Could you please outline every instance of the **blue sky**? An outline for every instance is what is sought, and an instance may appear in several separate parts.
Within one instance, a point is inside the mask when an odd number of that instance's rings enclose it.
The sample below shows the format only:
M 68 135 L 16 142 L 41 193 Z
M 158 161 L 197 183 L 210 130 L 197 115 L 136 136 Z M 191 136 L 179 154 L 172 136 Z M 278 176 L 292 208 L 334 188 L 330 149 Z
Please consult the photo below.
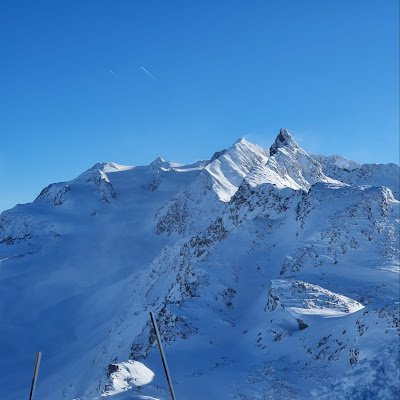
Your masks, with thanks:
M 0 176 L 1 182 L 0 211 L 19 203 L 32 201 L 44 186 L 52 182 L 69 180 L 98 161 L 111 161 L 133 165 L 147 164 L 158 155 L 179 162 L 188 162 L 209 157 L 215 151 L 228 146 L 241 136 L 269 147 L 280 127 L 287 127 L 306 151 L 330 154 L 338 153 L 361 162 L 398 162 L 399 153 L 398 80 L 398 6 L 396 0 L 354 0 L 173 1 L 108 0 L 30 1 L 1 0 L 0 5 L 0 136 Z

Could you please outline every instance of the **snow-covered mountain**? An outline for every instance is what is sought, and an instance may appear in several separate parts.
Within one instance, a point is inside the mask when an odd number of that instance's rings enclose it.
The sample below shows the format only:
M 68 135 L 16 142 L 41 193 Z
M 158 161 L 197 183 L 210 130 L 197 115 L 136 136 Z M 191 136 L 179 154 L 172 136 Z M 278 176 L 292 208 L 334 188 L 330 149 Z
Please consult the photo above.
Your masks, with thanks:
M 41 400 L 68 399 L 90 400 L 102 397 L 113 399 L 168 399 L 169 394 L 149 318 L 150 309 L 156 314 L 178 399 L 394 399 L 399 395 L 399 221 L 399 165 L 358 164 L 338 156 L 313 156 L 300 147 L 286 129 L 282 129 L 269 150 L 242 139 L 208 159 L 186 166 L 157 158 L 149 166 L 124 166 L 113 163 L 98 163 L 72 181 L 48 185 L 31 204 L 18 205 L 0 215 L 0 381 L 2 398 L 12 400 L 28 395 L 35 352 L 43 352 L 36 397 Z

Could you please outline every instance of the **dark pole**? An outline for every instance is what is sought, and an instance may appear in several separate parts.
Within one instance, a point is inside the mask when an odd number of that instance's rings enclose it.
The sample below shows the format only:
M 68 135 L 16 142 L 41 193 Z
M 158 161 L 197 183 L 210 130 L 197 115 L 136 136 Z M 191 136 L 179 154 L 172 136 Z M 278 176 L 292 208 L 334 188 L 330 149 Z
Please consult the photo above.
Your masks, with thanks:
M 41 357 L 41 352 L 38 352 L 36 355 L 35 363 L 34 368 L 31 386 L 29 398 L 29 400 L 33 400 L 36 384 L 39 368 Z
M 165 355 L 163 350 L 160 336 L 156 320 L 154 316 L 153 312 L 150 311 L 150 315 L 151 319 L 155 332 L 159 350 L 163 365 L 171 396 L 172 400 L 176 400 L 172 385 L 172 380 L 171 380 Z

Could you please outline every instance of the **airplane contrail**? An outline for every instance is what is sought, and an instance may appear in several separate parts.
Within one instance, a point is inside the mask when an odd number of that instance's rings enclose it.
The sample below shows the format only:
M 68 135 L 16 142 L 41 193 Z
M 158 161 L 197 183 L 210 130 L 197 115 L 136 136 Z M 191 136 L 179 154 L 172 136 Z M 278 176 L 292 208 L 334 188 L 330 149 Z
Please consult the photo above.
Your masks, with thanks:
M 111 69 L 107 69 L 109 73 L 110 73 L 115 76 L 118 76 L 118 73 L 117 73 Z
M 147 69 L 142 66 L 139 66 L 139 68 L 143 70 L 151 79 L 156 80 L 157 80 Z

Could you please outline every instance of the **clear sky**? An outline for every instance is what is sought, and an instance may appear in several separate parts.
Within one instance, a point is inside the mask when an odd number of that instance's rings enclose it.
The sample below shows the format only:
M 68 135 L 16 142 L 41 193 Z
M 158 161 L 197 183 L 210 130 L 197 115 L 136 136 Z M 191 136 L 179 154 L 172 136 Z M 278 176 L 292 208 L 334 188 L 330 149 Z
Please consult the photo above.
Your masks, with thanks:
M 94 0 L 43 1 L 0 0 L 0 176 L 1 182 L 0 211 L 19 203 L 32 201 L 44 186 L 52 182 L 70 180 L 99 160 L 132 165 L 147 164 L 157 156 L 182 163 L 210 157 L 214 151 L 227 147 L 241 136 L 268 147 L 281 127 L 287 127 L 307 151 L 331 154 L 338 153 L 360 162 L 398 162 L 399 153 L 398 79 L 399 13 L 397 0 L 241 0 L 189 0 L 184 1 Z

